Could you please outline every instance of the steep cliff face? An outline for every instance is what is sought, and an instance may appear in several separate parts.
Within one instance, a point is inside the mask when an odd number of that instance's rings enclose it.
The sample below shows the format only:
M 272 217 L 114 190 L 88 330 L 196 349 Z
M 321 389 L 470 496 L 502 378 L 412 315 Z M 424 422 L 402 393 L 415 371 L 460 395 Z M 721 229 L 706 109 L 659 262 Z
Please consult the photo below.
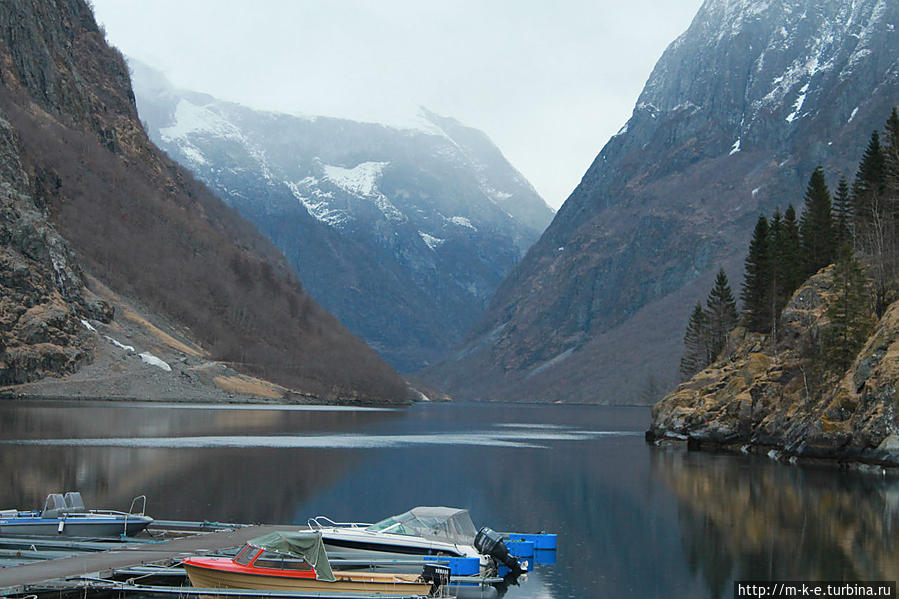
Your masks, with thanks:
M 70 372 L 91 355 L 90 346 L 100 335 L 77 320 L 109 321 L 111 309 L 84 291 L 80 271 L 67 248 L 69 243 L 82 266 L 105 284 L 186 331 L 215 358 L 246 372 L 263 375 L 299 392 L 337 399 L 404 400 L 410 396 L 407 386 L 385 363 L 307 296 L 281 254 L 249 224 L 164 156 L 148 139 L 138 119 L 128 72 L 121 55 L 107 46 L 83 0 L 6 1 L 0 14 L 0 111 L 2 115 L 3 270 L 4 278 L 3 315 L 6 382 L 21 382 L 44 374 Z M 42 353 L 41 342 L 63 348 Z M 18 359 L 22 352 L 50 358 Z
M 92 356 L 92 340 L 79 321 L 79 316 L 107 322 L 112 318 L 112 308 L 85 287 L 82 274 L 69 246 L 48 221 L 46 212 L 40 209 L 29 192 L 30 182 L 20 164 L 17 135 L 0 111 L 0 291 L 0 385 L 23 383 L 45 376 L 71 373 Z
M 399 370 L 414 371 L 447 354 L 481 315 L 501 279 L 541 234 L 553 212 L 483 133 L 423 109 L 407 123 L 392 126 L 321 117 L 303 117 L 257 111 L 191 91 L 174 89 L 161 74 L 138 62 L 131 63 L 139 113 L 154 141 L 254 224 L 285 253 L 311 295 Z
M 640 402 L 642 389 L 674 383 L 683 330 L 690 306 L 707 293 L 715 271 L 723 265 L 737 282 L 746 243 L 758 214 L 789 203 L 800 204 L 804 182 L 817 164 L 823 164 L 831 177 L 853 174 L 856 148 L 862 147 L 899 97 L 899 4 L 882 0 L 774 0 L 766 3 L 743 0 L 706 0 L 688 30 L 668 47 L 653 71 L 626 126 L 607 143 L 543 236 L 501 285 L 468 343 L 454 356 L 426 374 L 429 380 L 462 396 L 515 399 L 610 402 Z
M 830 323 L 824 310 L 833 299 L 832 267 L 816 275 L 797 291 L 783 312 L 782 330 L 776 346 L 769 336 L 736 329 L 729 338 L 730 347 L 715 364 L 694 376 L 654 406 L 650 438 L 686 438 L 701 446 L 740 448 L 760 452 L 774 451 L 776 457 L 826 458 L 865 461 L 880 464 L 899 465 L 899 424 L 896 417 L 896 390 L 899 385 L 899 302 L 891 305 L 848 371 L 831 380 L 823 372 L 815 350 Z

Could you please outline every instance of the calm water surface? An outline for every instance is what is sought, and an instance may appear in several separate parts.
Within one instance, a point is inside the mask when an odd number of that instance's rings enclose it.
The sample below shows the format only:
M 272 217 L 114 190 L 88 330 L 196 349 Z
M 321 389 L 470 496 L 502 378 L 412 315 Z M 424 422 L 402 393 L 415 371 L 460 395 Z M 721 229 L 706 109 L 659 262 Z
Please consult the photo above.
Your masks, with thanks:
M 157 518 L 300 524 L 320 513 L 341 521 L 374 521 L 417 505 L 445 505 L 469 508 L 476 526 L 488 525 L 498 530 L 558 531 L 557 564 L 538 566 L 520 587 L 511 589 L 505 597 L 550 599 L 608 597 L 732 597 L 732 580 L 850 579 L 895 580 L 899 577 L 899 482 L 889 478 L 776 464 L 764 458 L 702 454 L 647 446 L 641 436 L 649 421 L 648 408 L 482 405 L 424 405 L 401 411 L 216 407 L 93 403 L 0 403 L 0 507 L 39 507 L 48 492 L 79 489 L 92 506 L 125 509 L 134 494 L 148 495 L 148 512 Z

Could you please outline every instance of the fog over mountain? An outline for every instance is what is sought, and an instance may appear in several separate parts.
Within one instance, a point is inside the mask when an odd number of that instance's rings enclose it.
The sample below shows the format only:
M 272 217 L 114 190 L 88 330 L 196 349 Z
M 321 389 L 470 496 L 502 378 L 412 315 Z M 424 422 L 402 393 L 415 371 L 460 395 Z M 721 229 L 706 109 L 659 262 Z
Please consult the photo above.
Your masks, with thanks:
M 483 133 L 423 108 L 402 122 L 389 125 L 313 116 L 300 116 L 258 111 L 192 91 L 175 89 L 161 74 L 134 60 L 131 67 L 139 112 L 152 140 L 250 220 L 284 252 L 310 294 L 400 371 L 414 371 L 447 354 L 481 315 L 501 279 L 536 240 L 554 213 Z

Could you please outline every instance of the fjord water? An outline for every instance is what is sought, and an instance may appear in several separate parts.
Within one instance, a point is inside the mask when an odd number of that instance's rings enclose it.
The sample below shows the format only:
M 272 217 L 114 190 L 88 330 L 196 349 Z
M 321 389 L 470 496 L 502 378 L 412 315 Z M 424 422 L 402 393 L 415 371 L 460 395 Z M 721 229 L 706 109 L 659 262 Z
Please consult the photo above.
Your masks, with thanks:
M 134 494 L 148 495 L 148 512 L 156 518 L 304 524 L 309 516 L 324 514 L 341 521 L 373 521 L 416 505 L 445 505 L 469 508 L 476 526 L 488 525 L 498 530 L 551 531 L 560 533 L 556 564 L 538 566 L 519 587 L 511 587 L 505 597 L 551 599 L 607 597 L 732 597 L 732 580 L 862 579 L 895 581 L 899 576 L 899 482 L 889 477 L 779 464 L 765 458 L 706 454 L 645 445 L 642 434 L 650 419 L 647 408 L 465 404 L 420 405 L 406 410 L 308 409 L 105 403 L 4 403 L 0 405 L 0 507 L 39 507 L 48 492 L 78 489 L 93 506 L 125 509 Z

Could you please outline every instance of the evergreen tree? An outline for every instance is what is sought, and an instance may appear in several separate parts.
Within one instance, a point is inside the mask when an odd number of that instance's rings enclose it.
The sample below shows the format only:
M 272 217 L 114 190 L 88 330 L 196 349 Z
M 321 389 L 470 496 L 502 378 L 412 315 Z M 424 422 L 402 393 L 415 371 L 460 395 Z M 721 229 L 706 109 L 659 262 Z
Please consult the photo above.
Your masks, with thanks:
M 760 215 L 754 230 L 745 264 L 745 273 L 741 296 L 743 304 L 745 325 L 752 331 L 761 332 L 768 332 L 772 323 L 770 294 L 771 284 L 771 269 L 769 231 L 768 220 L 764 215 Z
M 810 276 L 822 268 L 832 263 L 836 256 L 836 247 L 832 213 L 830 192 L 826 184 L 823 168 L 818 166 L 812 174 L 809 181 L 805 197 L 805 207 L 800 220 L 800 235 L 806 276 Z
M 852 192 L 853 216 L 853 226 L 856 236 L 856 243 L 867 255 L 873 255 L 876 251 L 877 240 L 873 238 L 875 228 L 881 214 L 880 201 L 884 186 L 884 157 L 878 131 L 874 131 L 860 163 L 853 186 Z
M 792 204 L 787 207 L 780 227 L 779 258 L 781 265 L 781 277 L 783 284 L 785 297 L 783 306 L 804 281 L 806 277 L 804 276 L 800 233 L 795 210 Z
M 782 256 L 783 246 L 782 215 L 778 206 L 769 221 L 769 257 L 771 268 L 769 299 L 771 303 L 771 312 L 772 322 L 769 328 L 776 333 L 776 321 L 779 315 L 780 309 L 779 305 L 785 294 L 785 286 L 783 282 L 784 277 L 785 263 Z
M 829 369 L 837 373 L 842 373 L 850 366 L 873 328 L 871 298 L 866 278 L 860 264 L 853 255 L 852 249 L 847 243 L 839 249 L 839 256 L 834 269 L 834 300 L 827 306 L 826 313 L 830 321 L 830 326 L 823 335 L 824 347 L 824 354 Z
M 708 331 L 706 314 L 703 310 L 701 303 L 697 302 L 689 321 L 684 339 L 685 352 L 680 362 L 680 371 L 682 380 L 687 380 L 707 366 L 709 362 Z
M 860 163 L 853 189 L 853 203 L 855 219 L 855 241 L 857 249 L 864 255 L 870 267 L 869 273 L 872 278 L 875 310 L 878 315 L 882 314 L 891 300 L 899 267 L 897 232 L 899 228 L 897 209 L 897 200 L 891 190 L 895 162 L 899 161 L 899 118 L 892 113 L 886 124 L 885 143 L 881 143 L 879 134 L 875 131 Z
M 852 238 L 851 225 L 853 221 L 852 210 L 852 200 L 848 183 L 845 177 L 841 175 L 838 185 L 837 190 L 833 198 L 833 211 L 835 232 L 836 240 L 838 247 L 845 243 L 852 243 Z
M 738 314 L 734 297 L 729 284 L 726 273 L 722 267 L 717 276 L 713 287 L 708 297 L 705 310 L 708 333 L 709 363 L 713 362 L 726 347 L 728 333 L 738 324 Z
M 899 200 L 899 113 L 894 107 L 885 127 L 885 141 L 883 151 L 883 175 L 884 190 L 889 199 L 894 217 L 899 217 L 896 213 L 896 204 Z

